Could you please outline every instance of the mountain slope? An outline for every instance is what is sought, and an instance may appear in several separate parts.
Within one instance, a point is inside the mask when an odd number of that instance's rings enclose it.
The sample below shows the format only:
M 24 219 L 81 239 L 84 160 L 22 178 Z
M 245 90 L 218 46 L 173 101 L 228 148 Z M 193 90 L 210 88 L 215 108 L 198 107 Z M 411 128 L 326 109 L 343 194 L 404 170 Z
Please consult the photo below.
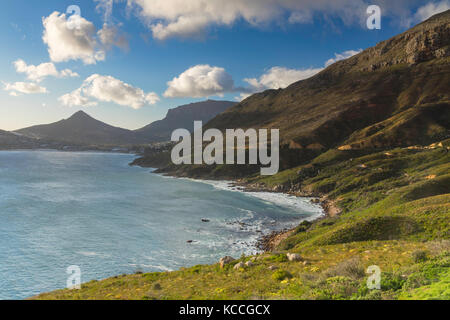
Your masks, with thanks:
M 35 139 L 29 138 L 25 136 L 19 134 L 6 131 L 0 130 L 0 150 L 16 149 L 25 148 L 34 148 L 39 146 L 39 142 Z
M 252 96 L 228 111 L 212 120 L 207 126 L 222 129 L 229 127 L 265 127 L 279 128 L 284 144 L 290 144 L 292 148 L 307 148 L 312 145 L 321 145 L 325 148 L 333 147 L 347 138 L 355 131 L 385 120 L 398 113 L 417 106 L 443 103 L 447 104 L 450 99 L 450 91 L 448 85 L 450 81 L 450 10 L 446 13 L 436 16 L 406 32 L 365 51 L 349 59 L 336 63 L 314 77 L 295 83 L 283 90 L 271 90 Z M 443 117 L 436 113 L 436 121 L 448 121 L 448 114 Z
M 287 169 L 306 163 L 329 149 L 346 148 L 365 150 L 385 149 L 416 144 L 427 145 L 450 136 L 450 10 L 432 18 L 401 34 L 364 51 L 354 57 L 335 63 L 314 77 L 293 84 L 286 89 L 270 90 L 253 95 L 210 121 L 205 128 L 217 128 L 223 130 L 231 128 L 273 128 L 280 129 L 281 156 L 281 170 Z M 246 176 L 256 171 L 227 166 L 218 167 L 177 167 L 169 166 L 165 171 L 186 175 L 207 176 L 214 172 L 214 176 L 230 178 Z
M 87 145 L 121 145 L 137 143 L 143 143 L 144 139 L 136 133 L 130 130 L 114 127 L 93 118 L 80 110 L 68 119 L 62 120 L 51 124 L 34 126 L 16 131 L 18 133 L 33 138 L 42 139 Z
M 169 141 L 171 137 L 171 133 L 178 128 L 185 128 L 193 132 L 193 127 L 194 121 L 203 121 L 204 124 L 219 114 L 225 111 L 237 103 L 233 102 L 227 101 L 217 101 L 209 100 L 204 102 L 194 103 L 169 110 L 166 117 L 162 120 L 154 122 L 147 126 L 135 131 L 138 133 L 148 138 L 152 141 Z

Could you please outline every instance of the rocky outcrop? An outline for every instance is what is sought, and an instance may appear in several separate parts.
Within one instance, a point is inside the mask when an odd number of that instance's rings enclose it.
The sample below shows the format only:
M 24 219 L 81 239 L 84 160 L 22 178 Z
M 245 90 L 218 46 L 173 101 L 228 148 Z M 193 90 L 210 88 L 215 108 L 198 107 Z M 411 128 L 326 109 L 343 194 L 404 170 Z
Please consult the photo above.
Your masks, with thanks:
M 244 268 L 245 266 L 246 265 L 242 262 L 240 262 L 236 264 L 233 268 L 235 270 L 239 270 Z
M 291 253 L 287 253 L 287 257 L 290 262 L 296 262 L 303 261 L 303 259 L 299 254 Z
M 221 268 L 223 268 L 228 264 L 229 264 L 236 260 L 235 259 L 229 256 L 228 256 L 221 258 L 219 262 Z

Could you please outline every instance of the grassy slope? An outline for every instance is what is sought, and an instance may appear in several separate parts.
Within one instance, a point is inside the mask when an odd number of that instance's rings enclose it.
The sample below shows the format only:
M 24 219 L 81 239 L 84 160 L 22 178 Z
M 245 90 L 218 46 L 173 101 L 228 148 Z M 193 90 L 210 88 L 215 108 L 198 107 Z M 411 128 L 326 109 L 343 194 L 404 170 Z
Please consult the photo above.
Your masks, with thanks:
M 343 211 L 340 217 L 323 219 L 306 228 L 299 228 L 277 248 L 277 252 L 254 257 L 241 257 L 239 261 L 254 260 L 254 266 L 234 271 L 232 267 L 238 261 L 223 269 L 216 265 L 192 267 L 169 273 L 160 273 L 125 275 L 101 281 L 93 281 L 86 284 L 78 291 L 62 290 L 38 296 L 37 299 L 252 299 L 256 298 L 279 299 L 450 299 L 450 228 L 450 168 L 449 155 L 443 147 L 432 149 L 398 149 L 362 155 L 354 151 L 330 151 L 313 160 L 311 164 L 286 171 L 277 176 L 261 179 L 255 177 L 251 183 L 263 183 L 268 186 L 297 184 L 300 194 L 312 193 L 325 196 L 336 201 Z M 371 265 L 379 265 L 382 271 L 382 290 L 367 291 L 365 269 Z M 286 255 L 289 251 L 298 253 L 308 262 L 287 262 Z M 277 266 L 278 270 L 269 270 L 269 266 Z

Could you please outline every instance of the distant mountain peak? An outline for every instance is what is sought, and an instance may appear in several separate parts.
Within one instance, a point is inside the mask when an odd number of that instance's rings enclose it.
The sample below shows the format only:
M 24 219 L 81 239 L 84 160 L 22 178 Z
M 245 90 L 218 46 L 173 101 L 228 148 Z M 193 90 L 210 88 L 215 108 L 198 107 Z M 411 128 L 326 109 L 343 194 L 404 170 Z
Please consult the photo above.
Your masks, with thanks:
M 81 110 L 77 112 L 72 115 L 69 119 L 69 120 L 80 119 L 95 119 L 90 116 L 90 115 L 85 112 Z
M 144 136 L 149 138 L 152 141 L 169 141 L 172 131 L 179 128 L 184 128 L 193 131 L 193 127 L 194 121 L 201 121 L 205 124 L 214 117 L 224 112 L 236 104 L 236 102 L 228 101 L 219 101 L 208 99 L 209 100 L 184 105 L 168 110 L 166 117 L 162 120 L 154 122 L 136 131 Z

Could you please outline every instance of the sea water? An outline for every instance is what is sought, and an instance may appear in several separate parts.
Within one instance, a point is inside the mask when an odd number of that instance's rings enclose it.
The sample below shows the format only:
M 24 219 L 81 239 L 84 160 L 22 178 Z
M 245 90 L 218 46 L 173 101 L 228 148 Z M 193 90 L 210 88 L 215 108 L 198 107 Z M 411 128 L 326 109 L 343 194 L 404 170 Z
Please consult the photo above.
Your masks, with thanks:
M 321 208 L 311 203 L 310 199 L 271 193 L 246 193 L 230 187 L 226 182 L 199 181 L 170 178 L 151 173 L 149 169 L 128 166 L 135 156 L 127 154 L 42 151 L 0 151 L 0 299 L 21 299 L 66 286 L 68 275 L 66 271 L 69 266 L 79 266 L 82 273 L 82 282 L 101 279 L 125 273 L 163 271 L 168 271 L 199 264 L 214 263 L 227 254 L 236 257 L 257 252 L 256 241 L 263 234 L 293 226 L 306 219 L 314 219 L 322 214 Z

